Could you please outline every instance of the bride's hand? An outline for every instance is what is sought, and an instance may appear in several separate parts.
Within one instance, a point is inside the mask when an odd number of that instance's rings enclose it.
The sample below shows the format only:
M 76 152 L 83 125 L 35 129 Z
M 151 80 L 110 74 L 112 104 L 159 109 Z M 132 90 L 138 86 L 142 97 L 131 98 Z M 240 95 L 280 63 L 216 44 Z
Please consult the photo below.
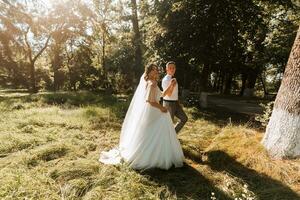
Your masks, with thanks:
M 165 113 L 169 110 L 165 107 L 161 107 L 160 111 L 161 109 L 161 112 L 163 112 Z

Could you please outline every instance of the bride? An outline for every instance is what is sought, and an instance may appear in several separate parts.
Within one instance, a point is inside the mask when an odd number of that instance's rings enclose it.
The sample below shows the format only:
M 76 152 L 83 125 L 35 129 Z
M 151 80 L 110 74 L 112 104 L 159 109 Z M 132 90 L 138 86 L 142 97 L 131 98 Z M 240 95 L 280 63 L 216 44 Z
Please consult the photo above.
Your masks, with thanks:
M 168 95 L 176 83 L 176 81 L 172 81 L 168 88 L 162 93 L 157 85 L 157 80 L 159 76 L 158 68 L 155 64 L 151 64 L 145 68 L 145 71 L 141 78 L 138 86 L 131 102 L 122 126 L 120 139 L 118 148 L 113 149 L 107 152 L 101 152 L 100 155 L 99 161 L 105 164 L 118 164 L 123 160 L 129 164 L 133 169 L 142 169 L 155 168 L 168 169 L 173 165 L 176 167 L 180 167 L 183 165 L 184 157 L 180 144 L 177 137 L 171 117 L 166 108 L 159 104 L 160 97 L 163 96 Z

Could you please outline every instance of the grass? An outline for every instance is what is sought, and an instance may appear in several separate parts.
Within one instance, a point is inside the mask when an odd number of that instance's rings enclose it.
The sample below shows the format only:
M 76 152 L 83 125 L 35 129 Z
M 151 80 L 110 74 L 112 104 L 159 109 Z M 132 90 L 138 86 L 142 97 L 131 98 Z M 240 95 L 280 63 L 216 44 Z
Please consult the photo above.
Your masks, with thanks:
M 121 125 L 129 102 L 110 96 L 85 92 L 40 93 L 31 95 L 23 91 L 4 90 L 0 91 L 0 199 L 84 199 L 230 199 L 246 199 L 287 200 L 300 199 L 300 160 L 281 161 L 271 160 L 267 155 L 260 143 L 263 133 L 250 127 L 248 123 L 237 121 L 227 121 L 232 114 L 215 110 L 198 110 L 194 108 L 186 108 L 190 120 L 179 135 L 186 158 L 186 163 L 183 168 L 173 168 L 167 171 L 156 169 L 144 171 L 136 171 L 123 164 L 115 166 L 105 165 L 98 162 L 99 151 L 107 150 L 118 144 Z M 232 118 L 237 120 L 239 115 Z

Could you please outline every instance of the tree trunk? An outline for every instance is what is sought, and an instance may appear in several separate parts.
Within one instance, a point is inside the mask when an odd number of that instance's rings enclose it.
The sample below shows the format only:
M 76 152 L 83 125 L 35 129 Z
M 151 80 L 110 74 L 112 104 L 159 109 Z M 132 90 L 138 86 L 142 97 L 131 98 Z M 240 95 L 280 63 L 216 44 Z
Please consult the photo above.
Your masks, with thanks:
M 142 55 L 141 42 L 141 38 L 138 21 L 137 6 L 136 0 L 131 0 L 132 14 L 131 20 L 132 22 L 134 35 L 133 42 L 135 50 L 135 68 L 133 69 L 135 72 L 135 76 L 136 80 L 139 80 L 139 78 L 141 75 L 143 71 L 142 60 Z
M 106 35 L 105 33 L 106 27 L 104 23 L 102 23 L 102 67 L 105 72 L 106 72 L 105 65 L 105 58 L 106 54 L 105 56 L 106 42 Z
M 282 82 L 276 98 L 272 114 L 266 130 L 266 132 L 262 141 L 263 144 L 271 156 L 275 158 L 295 158 L 300 156 L 300 27 L 299 27 L 297 36 L 294 43 L 286 68 Z
M 216 90 L 219 77 L 219 72 L 217 73 L 215 73 L 214 82 L 213 83 L 213 87 L 212 87 L 214 91 Z
M 30 75 L 31 85 L 30 92 L 35 93 L 37 92 L 36 83 L 35 72 L 35 68 L 34 64 L 36 63 L 32 62 L 31 62 L 29 66 L 30 68 Z
M 222 76 L 222 72 L 220 69 L 218 72 L 218 77 L 217 81 L 216 90 L 218 93 L 220 90 Z
M 206 91 L 207 91 L 208 84 L 208 80 L 210 73 L 210 68 L 208 64 L 205 64 L 203 69 L 201 73 L 200 84 L 201 92 Z
M 35 69 L 35 62 L 48 46 L 49 40 L 50 42 L 51 35 L 49 35 L 43 47 L 38 52 L 35 56 L 33 56 L 33 52 L 32 48 L 29 43 L 27 37 L 27 33 L 28 35 L 29 27 L 28 29 L 24 36 L 25 36 L 25 42 L 27 46 L 27 53 L 29 60 L 30 73 L 31 85 L 31 92 L 35 93 L 39 91 L 37 90 L 36 86 Z
M 225 79 L 225 73 L 223 72 L 222 71 L 221 75 L 219 89 L 219 93 L 222 94 L 223 92 L 224 85 Z
M 263 78 L 263 76 L 261 73 L 260 78 L 264 92 L 264 96 L 268 95 L 267 88 L 266 90 L 266 85 Z
M 257 68 L 253 69 L 251 69 L 248 74 L 247 80 L 246 87 L 244 91 L 243 96 L 250 97 L 252 97 L 254 94 L 254 89 L 256 82 L 259 72 L 259 69 Z
M 54 51 L 54 56 L 52 57 L 54 57 L 52 61 L 52 65 L 54 76 L 53 86 L 53 90 L 56 91 L 60 88 L 58 88 L 59 86 L 58 81 L 58 77 L 59 61 L 59 48 L 55 47 L 53 51 Z
M 247 75 L 246 73 L 242 73 L 242 84 L 240 94 L 241 97 L 243 95 L 246 87 Z
M 232 72 L 228 72 L 226 76 L 225 86 L 224 90 L 224 94 L 229 94 L 231 93 L 231 89 L 232 83 L 233 74 Z

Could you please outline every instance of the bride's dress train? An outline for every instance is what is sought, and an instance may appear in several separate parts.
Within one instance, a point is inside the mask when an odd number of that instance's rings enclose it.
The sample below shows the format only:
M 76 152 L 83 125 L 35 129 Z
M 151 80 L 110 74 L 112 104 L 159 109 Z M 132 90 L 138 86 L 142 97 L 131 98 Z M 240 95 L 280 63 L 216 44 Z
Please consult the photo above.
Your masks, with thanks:
M 173 165 L 176 167 L 180 167 L 183 165 L 184 157 L 180 144 L 178 140 L 170 114 L 161 112 L 159 109 L 152 106 L 148 103 L 146 101 L 150 99 L 154 99 L 158 102 L 159 101 L 161 92 L 157 85 L 152 85 L 144 81 L 143 75 L 128 110 L 124 121 L 122 127 L 120 141 L 118 148 L 113 149 L 107 152 L 101 152 L 99 161 L 106 164 L 118 164 L 123 160 L 128 163 L 132 168 L 137 169 L 157 168 L 168 169 Z

